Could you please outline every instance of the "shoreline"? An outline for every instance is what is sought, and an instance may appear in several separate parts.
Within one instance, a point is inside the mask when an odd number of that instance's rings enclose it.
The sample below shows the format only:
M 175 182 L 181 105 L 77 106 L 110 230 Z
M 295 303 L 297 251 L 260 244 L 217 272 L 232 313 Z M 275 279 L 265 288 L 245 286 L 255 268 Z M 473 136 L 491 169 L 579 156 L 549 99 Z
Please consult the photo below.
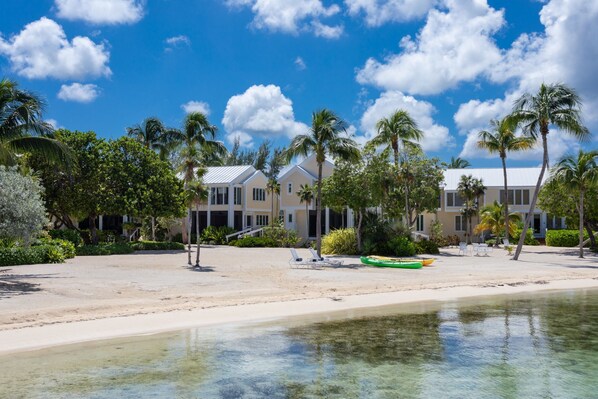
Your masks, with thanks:
M 286 319 L 322 316 L 342 312 L 357 311 L 372 312 L 378 308 L 399 305 L 435 301 L 442 302 L 483 297 L 542 292 L 598 288 L 598 277 L 570 279 L 540 280 L 535 283 L 516 284 L 477 285 L 473 284 L 443 288 L 408 289 L 396 291 L 346 295 L 342 294 L 326 297 L 223 306 L 151 313 L 141 313 L 133 315 L 101 318 L 92 320 L 57 323 L 40 326 L 15 328 L 0 331 L 0 355 L 2 356 L 56 347 L 121 338 L 151 335 L 194 328 L 202 328 L 241 323 L 280 322 Z

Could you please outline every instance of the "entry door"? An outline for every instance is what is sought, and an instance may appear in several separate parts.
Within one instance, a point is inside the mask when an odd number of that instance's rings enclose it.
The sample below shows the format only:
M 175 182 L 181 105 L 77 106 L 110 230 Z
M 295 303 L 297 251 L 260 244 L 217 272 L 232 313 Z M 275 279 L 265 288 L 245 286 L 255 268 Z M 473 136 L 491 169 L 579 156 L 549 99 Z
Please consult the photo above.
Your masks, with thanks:
M 296 225 L 295 214 L 293 211 L 289 211 L 287 212 L 286 213 L 286 228 L 290 230 L 294 230 L 296 229 Z
M 246 218 L 246 227 L 251 227 L 253 226 L 252 221 L 252 215 L 247 215 Z

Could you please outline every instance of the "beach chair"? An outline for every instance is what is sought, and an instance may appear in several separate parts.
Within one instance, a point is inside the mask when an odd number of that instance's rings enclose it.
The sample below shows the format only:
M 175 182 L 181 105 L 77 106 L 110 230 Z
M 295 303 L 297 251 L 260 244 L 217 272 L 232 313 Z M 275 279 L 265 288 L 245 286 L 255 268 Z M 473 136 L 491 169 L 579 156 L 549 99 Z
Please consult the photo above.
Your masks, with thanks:
M 460 242 L 459 245 L 459 250 L 458 254 L 461 255 L 466 255 L 467 253 L 467 243 L 465 242 Z
M 507 238 L 503 239 L 503 245 L 505 246 L 509 246 L 510 244 L 509 239 L 505 239 Z
M 291 259 L 289 260 L 289 264 L 291 267 L 295 267 L 297 268 L 302 266 L 305 267 L 320 267 L 324 264 L 315 260 L 309 259 L 304 259 L 298 255 L 298 254 L 295 248 L 290 248 L 291 255 Z
M 473 253 L 477 256 L 484 255 L 482 256 L 487 256 L 491 249 L 489 248 L 488 244 L 473 244 Z
M 343 264 L 342 260 L 337 260 L 329 258 L 325 258 L 320 256 L 318 256 L 317 252 L 312 248 L 310 246 L 309 250 L 312 255 L 312 261 L 323 263 L 324 265 L 335 266 L 339 266 Z

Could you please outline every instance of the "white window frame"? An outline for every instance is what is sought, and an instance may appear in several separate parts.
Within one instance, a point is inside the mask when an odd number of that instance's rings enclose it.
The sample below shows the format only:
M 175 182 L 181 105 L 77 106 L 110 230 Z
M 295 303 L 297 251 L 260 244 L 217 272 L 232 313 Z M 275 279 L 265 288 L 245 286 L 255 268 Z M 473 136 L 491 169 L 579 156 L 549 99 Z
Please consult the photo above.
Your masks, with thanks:
M 269 222 L 269 215 L 263 215 L 257 214 L 259 215 L 255 215 L 255 225 L 258 226 L 268 226 Z
M 448 209 L 458 209 L 462 208 L 464 204 L 464 200 L 459 196 L 458 192 L 454 191 L 448 191 L 450 192 L 445 192 L 445 208 Z M 453 205 L 449 205 L 448 197 L 449 195 L 453 196 Z M 456 202 L 457 197 L 463 203 L 460 205 L 454 205 Z
M 416 222 L 416 231 L 421 232 L 423 232 L 425 229 L 425 224 L 424 226 L 425 219 L 423 214 L 419 214 L 421 215 L 417 215 Z
M 287 185 L 287 194 L 292 195 L 293 193 L 293 183 L 291 182 L 290 181 Z
M 530 205 L 531 199 L 531 190 L 524 188 L 509 188 L 507 192 L 513 192 L 512 201 L 509 197 L 509 205 L 524 206 Z M 499 203 L 503 205 L 504 193 L 504 189 L 499 189 Z M 528 192 L 527 203 L 525 203 L 524 198 L 524 192 Z M 517 193 L 520 197 L 520 201 L 517 201 Z M 507 196 L 510 197 L 510 195 Z
M 459 232 L 463 232 L 467 231 L 466 227 L 468 226 L 463 226 L 464 222 L 464 216 L 462 215 L 455 215 L 455 231 Z M 459 223 L 457 222 L 457 218 L 459 218 Z
M 263 202 L 261 201 L 266 201 L 266 196 L 265 191 L 267 191 L 263 188 L 258 188 L 254 187 L 253 190 L 253 200 Z

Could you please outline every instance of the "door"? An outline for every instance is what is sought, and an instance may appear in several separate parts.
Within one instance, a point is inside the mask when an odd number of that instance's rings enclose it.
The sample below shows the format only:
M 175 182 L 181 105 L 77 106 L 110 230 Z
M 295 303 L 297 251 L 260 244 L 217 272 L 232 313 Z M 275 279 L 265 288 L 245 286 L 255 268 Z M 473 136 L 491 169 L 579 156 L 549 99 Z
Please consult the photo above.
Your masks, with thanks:
M 286 228 L 290 230 L 296 230 L 296 228 L 295 213 L 292 211 L 288 211 L 286 214 Z

